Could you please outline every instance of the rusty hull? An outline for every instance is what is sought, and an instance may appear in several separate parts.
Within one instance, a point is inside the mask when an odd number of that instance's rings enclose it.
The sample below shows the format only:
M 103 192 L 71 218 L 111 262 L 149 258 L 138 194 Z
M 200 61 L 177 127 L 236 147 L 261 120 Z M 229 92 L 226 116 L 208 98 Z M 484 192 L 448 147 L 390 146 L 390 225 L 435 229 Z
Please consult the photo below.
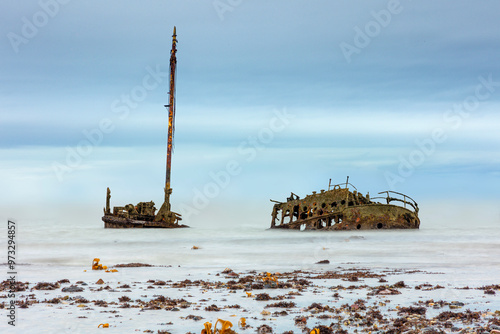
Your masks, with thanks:
M 139 217 L 139 219 L 135 219 L 122 217 L 116 217 L 108 215 L 101 217 L 105 224 L 105 228 L 183 228 L 188 226 L 180 224 L 174 223 L 167 223 L 162 221 L 156 222 L 153 220 L 144 220 L 143 221 L 144 217 Z
M 364 196 L 355 190 L 351 191 L 348 185 L 335 185 L 332 190 L 318 192 L 301 199 L 293 193 L 285 202 L 275 202 L 272 213 L 271 228 L 306 230 L 355 230 L 378 229 L 418 229 L 420 224 L 418 216 L 418 205 L 414 200 L 403 194 L 389 191 L 383 192 L 388 196 L 372 198 L 368 195 Z M 373 202 L 374 199 L 384 199 L 386 203 Z
M 171 211 L 170 196 L 172 193 L 171 182 L 171 168 L 174 130 L 175 110 L 175 89 L 176 67 L 177 62 L 176 53 L 177 36 L 175 26 L 172 37 L 172 47 L 170 57 L 169 104 L 164 106 L 168 109 L 167 153 L 166 162 L 166 175 L 164 191 L 164 201 L 157 214 L 155 214 L 156 209 L 153 202 L 141 202 L 136 205 L 128 204 L 123 207 L 114 207 L 112 213 L 110 209 L 110 191 L 108 187 L 107 191 L 106 204 L 103 219 L 105 228 L 176 228 L 189 227 L 178 223 L 182 219 L 180 214 Z
M 146 202 L 140 202 L 136 205 L 128 204 L 122 207 L 113 206 L 113 210 L 111 213 L 110 204 L 111 193 L 109 188 L 107 188 L 106 205 L 104 209 L 104 215 L 102 218 L 105 228 L 184 228 L 189 226 L 180 224 L 178 223 L 182 219 L 180 215 L 172 211 L 164 212 L 159 212 L 155 215 L 156 210 L 154 201 Z

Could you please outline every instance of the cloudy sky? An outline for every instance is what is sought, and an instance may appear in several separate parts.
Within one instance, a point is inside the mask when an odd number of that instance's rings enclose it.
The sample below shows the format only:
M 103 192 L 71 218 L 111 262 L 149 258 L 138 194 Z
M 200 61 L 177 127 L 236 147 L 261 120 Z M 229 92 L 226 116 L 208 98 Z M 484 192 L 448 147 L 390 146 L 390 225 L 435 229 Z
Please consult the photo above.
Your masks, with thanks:
M 500 34 L 500 4 L 496 1 L 377 1 L 233 0 L 107 1 L 51 0 L 30 1 L 4 0 L 0 6 L 0 216 L 20 219 L 65 220 L 71 214 L 99 226 L 107 186 L 112 190 L 112 206 L 154 200 L 159 208 L 163 195 L 167 112 L 163 106 L 168 100 L 168 66 L 173 26 L 178 34 L 177 114 L 172 176 L 172 208 L 184 214 L 189 225 L 198 226 L 216 221 L 229 224 L 243 221 L 269 226 L 271 206 L 269 199 L 284 200 L 291 191 L 302 196 L 327 187 L 330 177 L 333 183 L 345 182 L 346 176 L 362 193 L 392 190 L 407 193 L 420 203 L 422 217 L 429 219 L 437 212 L 436 202 L 454 214 L 440 213 L 444 220 L 467 216 L 464 210 L 483 212 L 484 219 L 500 223 L 500 143 Z

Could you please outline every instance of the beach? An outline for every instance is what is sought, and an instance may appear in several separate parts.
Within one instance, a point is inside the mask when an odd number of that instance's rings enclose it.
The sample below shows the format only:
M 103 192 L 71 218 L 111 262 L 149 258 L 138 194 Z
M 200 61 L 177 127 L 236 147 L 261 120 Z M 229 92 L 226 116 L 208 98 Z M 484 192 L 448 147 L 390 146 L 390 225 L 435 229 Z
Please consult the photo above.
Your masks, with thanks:
M 424 228 L 412 231 L 366 231 L 324 232 L 273 231 L 245 225 L 240 229 L 195 228 L 178 230 L 117 230 L 105 229 L 97 225 L 55 231 L 38 224 L 19 229 L 20 257 L 17 267 L 15 298 L 8 298 L 8 284 L 4 280 L 1 293 L 2 333 L 91 333 L 103 331 L 121 333 L 200 333 L 207 321 L 215 325 L 217 319 L 232 322 L 231 329 L 238 333 L 308 333 L 316 327 L 323 333 L 489 333 L 500 325 L 498 232 L 489 228 L 467 229 Z M 15 300 L 15 327 L 8 324 L 9 300 Z M 91 270 L 92 260 L 97 257 L 108 270 Z M 8 267 L 4 264 L 1 268 L 7 273 Z M 246 325 L 240 326 L 243 317 Z
M 241 272 L 227 268 L 221 271 L 187 270 L 181 267 L 115 267 L 116 272 L 101 270 L 58 270 L 45 276 L 43 280 L 17 284 L 17 332 L 30 333 L 96 333 L 100 324 L 110 324 L 106 331 L 118 333 L 200 333 L 206 321 L 214 324 L 219 319 L 230 321 L 235 332 L 264 333 L 308 333 L 315 328 L 321 329 L 321 333 L 350 333 L 355 332 L 392 333 L 487 333 L 500 326 L 500 304 L 498 300 L 500 285 L 464 285 L 451 283 L 447 273 L 388 269 L 372 270 L 355 266 L 336 267 L 329 264 L 318 264 L 318 269 L 313 271 L 297 271 L 269 274 L 256 271 Z M 23 268 L 28 272 L 38 272 L 41 268 Z M 246 327 L 237 326 L 245 318 Z

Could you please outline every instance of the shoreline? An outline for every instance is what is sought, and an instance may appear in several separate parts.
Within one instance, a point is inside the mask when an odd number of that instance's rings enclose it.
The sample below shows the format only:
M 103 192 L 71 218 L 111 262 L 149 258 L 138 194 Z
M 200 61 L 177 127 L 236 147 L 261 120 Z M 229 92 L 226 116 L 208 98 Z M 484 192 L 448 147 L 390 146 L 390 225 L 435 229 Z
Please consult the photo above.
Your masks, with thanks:
M 464 277 L 449 278 L 454 274 L 413 269 L 396 269 L 392 268 L 369 269 L 352 264 L 347 267 L 319 264 L 317 269 L 298 270 L 267 274 L 258 270 L 195 269 L 175 266 L 108 267 L 118 272 L 108 272 L 86 268 L 46 268 L 45 277 L 36 279 L 37 273 L 26 273 L 33 279 L 26 284 L 21 274 L 16 292 L 17 324 L 14 330 L 8 326 L 5 317 L 0 327 L 13 332 L 40 333 L 40 325 L 49 332 L 78 333 L 94 332 L 99 324 L 109 323 L 108 331 L 119 333 L 145 332 L 150 333 L 200 333 L 206 321 L 214 324 L 219 319 L 231 321 L 235 332 L 244 333 L 303 333 L 319 327 L 321 333 L 350 333 L 354 332 L 391 333 L 487 333 L 500 327 L 500 282 L 468 280 Z M 7 301 L 4 281 L 0 294 L 0 312 L 6 312 Z M 247 328 L 238 327 L 240 318 L 245 318 Z

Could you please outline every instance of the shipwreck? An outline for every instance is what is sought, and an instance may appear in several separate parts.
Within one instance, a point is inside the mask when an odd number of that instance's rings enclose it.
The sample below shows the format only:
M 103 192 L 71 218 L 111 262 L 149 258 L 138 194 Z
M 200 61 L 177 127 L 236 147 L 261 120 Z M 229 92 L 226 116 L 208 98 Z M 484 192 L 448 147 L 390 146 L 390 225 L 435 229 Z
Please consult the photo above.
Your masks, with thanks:
M 420 224 L 418 216 L 418 204 L 409 196 L 393 191 L 383 191 L 378 194 L 386 196 L 370 197 L 369 193 L 365 196 L 349 183 L 348 178 L 345 183 L 332 185 L 330 180 L 328 190 L 322 190 L 318 193 L 314 191 L 302 199 L 294 193 L 284 202 L 270 200 L 274 203 L 272 214 L 271 229 L 319 230 L 355 230 L 378 229 L 418 229 Z M 386 202 L 380 204 L 379 199 Z
M 170 185 L 171 177 L 171 169 L 173 141 L 175 118 L 175 78 L 177 61 L 176 56 L 176 45 L 177 43 L 176 28 L 174 27 L 172 39 L 172 46 L 170 60 L 169 102 L 169 104 L 164 106 L 168 109 L 167 155 L 166 162 L 166 178 L 164 192 L 164 201 L 159 211 L 156 213 L 155 203 L 153 201 L 147 202 L 141 202 L 136 205 L 130 204 L 123 206 L 114 206 L 112 212 L 110 208 L 110 189 L 107 187 L 106 205 L 103 218 L 105 228 L 178 228 L 189 227 L 178 223 L 182 220 L 181 215 L 171 210 L 170 197 L 172 193 L 172 189 Z

